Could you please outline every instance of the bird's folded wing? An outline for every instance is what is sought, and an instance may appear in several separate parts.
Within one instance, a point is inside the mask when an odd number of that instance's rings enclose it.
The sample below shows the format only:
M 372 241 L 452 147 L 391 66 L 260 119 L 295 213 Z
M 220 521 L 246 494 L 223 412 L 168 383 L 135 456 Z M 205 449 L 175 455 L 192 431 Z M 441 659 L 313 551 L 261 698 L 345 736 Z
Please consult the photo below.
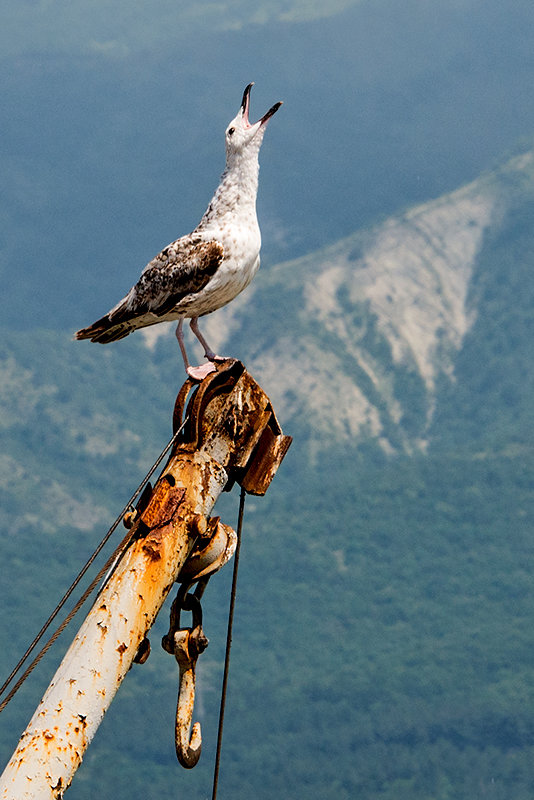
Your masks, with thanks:
M 175 307 L 183 298 L 200 292 L 207 284 L 218 268 L 223 257 L 223 246 L 215 240 L 205 241 L 195 234 L 191 234 L 176 241 L 167 247 L 147 265 L 138 282 L 122 300 L 109 312 L 91 325 L 76 332 L 75 339 L 85 339 L 105 343 L 123 338 L 137 328 L 155 322 L 146 315 L 163 317 Z
M 216 240 L 205 241 L 192 235 L 178 240 L 167 247 L 146 266 L 139 280 L 127 297 L 122 310 L 130 312 L 134 316 L 146 313 L 151 313 L 162 317 L 186 296 L 196 294 L 204 288 L 218 268 L 223 257 L 223 246 Z

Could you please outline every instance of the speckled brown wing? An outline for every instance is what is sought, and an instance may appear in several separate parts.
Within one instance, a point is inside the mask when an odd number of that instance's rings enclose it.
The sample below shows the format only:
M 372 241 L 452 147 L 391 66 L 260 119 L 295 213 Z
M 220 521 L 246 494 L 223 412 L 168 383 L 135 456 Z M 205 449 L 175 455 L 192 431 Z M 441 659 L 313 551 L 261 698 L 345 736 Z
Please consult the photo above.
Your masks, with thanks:
M 215 240 L 205 241 L 199 236 L 192 234 L 176 241 L 164 248 L 145 268 L 139 280 L 122 301 L 109 312 L 90 326 L 75 332 L 75 339 L 85 339 L 105 343 L 123 338 L 138 327 L 142 327 L 148 323 L 142 319 L 148 313 L 162 318 L 168 313 L 186 296 L 196 294 L 204 288 L 218 268 L 223 257 L 223 246 Z
M 187 295 L 196 294 L 204 288 L 216 271 L 223 257 L 223 247 L 218 241 L 204 241 L 199 237 L 192 235 L 178 240 L 167 247 L 148 264 L 129 297 L 128 310 L 135 315 L 147 313 L 163 316 Z

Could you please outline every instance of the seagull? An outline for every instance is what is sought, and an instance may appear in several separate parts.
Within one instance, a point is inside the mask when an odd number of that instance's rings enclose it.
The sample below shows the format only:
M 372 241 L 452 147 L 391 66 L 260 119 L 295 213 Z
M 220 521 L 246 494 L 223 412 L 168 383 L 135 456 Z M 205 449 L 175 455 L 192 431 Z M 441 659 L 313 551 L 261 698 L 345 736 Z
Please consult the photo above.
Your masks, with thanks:
M 251 83 L 245 88 L 239 111 L 225 131 L 226 165 L 219 184 L 207 209 L 194 231 L 172 242 L 148 263 L 137 282 L 123 299 L 104 316 L 91 325 L 76 332 L 75 339 L 89 339 L 95 342 L 106 343 L 122 339 L 134 330 L 166 321 L 178 320 L 176 335 L 187 373 L 193 380 L 200 381 L 216 369 L 215 362 L 226 360 L 213 352 L 198 327 L 198 318 L 216 310 L 233 300 L 250 283 L 260 264 L 261 237 L 256 211 L 259 165 L 258 158 L 267 123 L 283 103 L 276 102 L 259 121 L 251 125 L 249 120 Z M 202 345 L 208 363 L 196 367 L 189 364 L 183 334 L 183 319 L 190 319 L 190 328 Z

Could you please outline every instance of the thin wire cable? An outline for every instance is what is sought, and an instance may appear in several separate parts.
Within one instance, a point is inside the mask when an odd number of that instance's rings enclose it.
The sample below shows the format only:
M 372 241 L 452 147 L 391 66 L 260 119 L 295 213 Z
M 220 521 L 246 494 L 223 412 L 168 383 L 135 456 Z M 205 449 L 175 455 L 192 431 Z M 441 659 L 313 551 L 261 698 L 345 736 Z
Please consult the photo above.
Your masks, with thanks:
M 54 620 L 114 532 L 126 513 L 130 509 L 152 475 L 161 463 L 165 456 L 175 443 L 188 421 L 187 416 L 171 438 L 129 500 L 68 589 L 8 677 L 0 688 L 0 697 L 5 691 Z M 66 626 L 68 622 L 63 622 L 55 632 L 53 641 L 41 651 L 17 683 L 15 688 L 11 690 L 8 696 L 0 705 L 1 712 L 40 659 Z M 129 534 L 121 543 L 94 580 L 89 590 L 84 593 L 82 602 L 78 602 L 67 618 L 69 621 L 93 590 L 106 571 L 114 566 L 113 561 L 121 551 L 124 543 L 128 538 Z
M 116 565 L 120 560 L 126 551 L 133 538 L 132 534 L 129 530 L 127 534 L 123 539 L 120 544 L 111 555 L 79 599 L 73 608 L 46 642 L 31 662 L 0 705 L 0 712 L 2 712 L 24 682 L 37 665 L 83 605 L 107 571 L 110 570 L 110 575 Z M 101 592 L 109 578 L 109 575 L 107 579 L 100 589 Z
M 219 716 L 218 732 L 212 794 L 212 800 L 216 800 L 222 744 L 224 717 L 226 699 L 232 638 L 232 634 L 236 595 L 237 581 L 242 530 L 246 492 L 242 486 L 241 490 L 237 530 L 237 540 L 234 561 L 231 594 L 228 621 L 225 660 Z

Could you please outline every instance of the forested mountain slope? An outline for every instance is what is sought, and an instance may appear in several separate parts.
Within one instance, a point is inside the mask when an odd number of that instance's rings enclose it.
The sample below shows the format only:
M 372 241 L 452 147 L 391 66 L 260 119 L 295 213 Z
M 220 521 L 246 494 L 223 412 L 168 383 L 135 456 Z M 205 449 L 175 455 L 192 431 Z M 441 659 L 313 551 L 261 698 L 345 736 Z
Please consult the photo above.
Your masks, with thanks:
M 242 299 L 205 322 L 218 348 L 241 358 L 269 394 L 293 444 L 266 498 L 250 499 L 247 506 L 222 777 L 223 790 L 234 798 L 310 797 L 375 800 L 531 798 L 534 728 L 532 664 L 534 471 L 532 330 L 534 323 L 533 157 L 529 149 L 494 171 L 438 199 L 404 211 L 306 258 L 264 269 Z M 167 440 L 174 397 L 185 376 L 172 334 L 149 338 L 139 334 L 109 347 L 74 342 L 58 331 L 5 332 L 2 337 L 0 375 L 2 551 L 1 595 L 5 611 L 2 674 L 7 672 Z M 211 582 L 205 603 L 205 629 L 212 643 L 201 659 L 198 714 L 204 725 L 205 750 L 199 767 L 187 774 L 174 765 L 172 716 L 177 682 L 176 663 L 156 646 L 166 624 L 165 611 L 153 635 L 152 657 L 129 674 L 68 795 L 79 800 L 94 796 L 159 798 L 175 793 L 209 796 L 229 575 L 221 574 Z M 60 644 L 0 721 L 2 757 L 7 760 L 60 655 Z M 219 510 L 226 522 L 235 522 L 235 498 L 224 497 Z

